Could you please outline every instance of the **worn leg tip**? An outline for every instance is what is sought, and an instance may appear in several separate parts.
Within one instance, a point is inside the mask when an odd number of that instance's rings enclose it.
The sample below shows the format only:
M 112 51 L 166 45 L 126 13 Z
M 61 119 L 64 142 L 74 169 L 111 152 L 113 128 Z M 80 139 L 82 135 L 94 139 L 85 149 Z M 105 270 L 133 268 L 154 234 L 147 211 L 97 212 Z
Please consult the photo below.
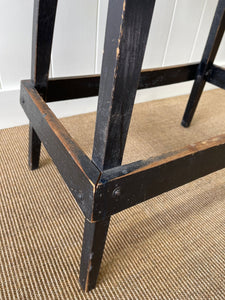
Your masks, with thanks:
M 92 283 L 91 285 L 91 283 L 81 279 L 78 281 L 80 281 L 80 285 L 83 291 L 85 292 L 89 292 L 93 289 L 95 288 L 96 284 L 97 283 Z
M 190 123 L 184 120 L 182 120 L 181 125 L 186 128 L 188 128 L 190 125 Z
M 39 168 L 39 164 L 37 164 L 29 163 L 29 168 L 31 171 L 35 170 Z
M 86 287 L 85 281 L 80 278 L 79 277 L 80 286 L 83 291 L 86 292 L 85 285 Z

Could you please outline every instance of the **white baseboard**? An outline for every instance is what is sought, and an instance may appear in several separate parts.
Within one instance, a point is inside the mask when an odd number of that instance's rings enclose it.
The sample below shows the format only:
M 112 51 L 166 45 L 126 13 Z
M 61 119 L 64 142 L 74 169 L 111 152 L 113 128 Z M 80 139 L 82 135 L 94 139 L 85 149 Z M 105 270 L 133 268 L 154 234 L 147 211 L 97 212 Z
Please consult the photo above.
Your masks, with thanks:
M 0 91 L 0 129 L 12 127 L 21 125 L 28 124 L 28 120 L 20 105 L 19 100 L 19 90 L 12 90 L 8 91 Z M 189 94 L 194 81 L 187 82 L 166 86 L 149 89 L 140 90 L 137 92 L 136 101 L 134 102 L 138 103 L 152 100 L 156 100 L 180 95 Z M 89 112 L 96 111 L 97 105 L 97 97 L 96 97 L 82 99 L 62 101 L 61 102 L 49 103 L 50 107 L 58 117 L 65 117 Z M 207 83 L 205 90 L 213 89 L 216 87 Z

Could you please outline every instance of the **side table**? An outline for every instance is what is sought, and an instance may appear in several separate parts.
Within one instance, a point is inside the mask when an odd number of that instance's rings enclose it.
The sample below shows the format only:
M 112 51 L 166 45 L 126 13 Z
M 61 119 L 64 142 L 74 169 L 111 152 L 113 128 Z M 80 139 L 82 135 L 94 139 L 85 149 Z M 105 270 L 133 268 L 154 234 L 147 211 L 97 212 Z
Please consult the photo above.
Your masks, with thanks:
M 213 64 L 218 49 L 225 29 L 225 0 L 219 0 L 215 15 L 201 62 L 194 64 L 188 64 L 156 69 L 141 70 L 145 49 L 154 8 L 155 0 L 109 0 L 109 4 L 101 76 L 97 75 L 64 78 L 48 79 L 53 34 L 57 4 L 57 0 L 35 0 L 34 6 L 31 80 L 21 81 L 21 104 L 30 121 L 29 134 L 29 165 L 32 170 L 38 168 L 41 143 L 44 145 L 85 216 L 85 221 L 81 262 L 80 269 L 80 282 L 83 290 L 88 291 L 95 287 L 100 266 L 111 215 L 191 181 L 225 167 L 225 134 L 208 140 L 187 146 L 185 149 L 121 166 L 122 159 L 137 89 L 142 89 L 194 80 L 194 84 L 182 123 L 185 128 L 189 126 L 206 82 L 210 82 L 218 87 L 225 88 L 225 70 Z M 92 159 L 90 160 L 75 141 L 71 137 L 47 105 L 48 102 L 89 97 L 99 95 L 96 124 Z

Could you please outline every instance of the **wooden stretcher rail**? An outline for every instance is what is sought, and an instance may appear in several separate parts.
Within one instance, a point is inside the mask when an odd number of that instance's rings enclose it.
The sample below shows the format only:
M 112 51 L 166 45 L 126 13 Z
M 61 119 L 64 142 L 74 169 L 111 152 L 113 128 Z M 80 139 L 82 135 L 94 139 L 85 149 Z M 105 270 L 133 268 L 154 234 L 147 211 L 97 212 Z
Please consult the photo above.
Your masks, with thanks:
M 225 69 L 224 69 L 218 66 L 214 65 L 210 68 L 210 69 L 206 77 L 206 80 L 210 83 L 220 88 L 225 89 Z
M 78 144 L 73 141 L 71 137 L 54 114 L 48 107 L 37 91 L 33 87 L 31 81 L 22 81 L 21 88 L 21 104 L 27 116 L 31 121 L 33 127 L 50 155 L 70 190 L 76 199 L 81 209 L 87 218 L 91 218 L 92 205 L 95 188 L 100 176 L 100 172 L 97 168 L 81 149 Z
M 162 155 L 158 157 L 149 159 L 145 161 L 140 161 L 119 167 L 104 171 L 97 186 L 95 197 L 95 203 L 93 216 L 93 220 L 106 217 L 139 203 L 199 178 L 225 167 L 225 134 L 205 141 L 190 145 L 179 151 Z M 105 215 L 100 214 L 105 211 Z
M 90 76 L 72 77 L 58 78 L 50 79 L 48 82 L 48 87 L 46 99 L 46 102 L 51 102 L 64 100 L 73 99 L 96 96 L 98 95 L 100 79 L 100 75 L 88 75 Z M 155 69 L 151 69 L 143 70 L 140 77 L 138 89 L 143 89 L 155 87 L 172 84 L 188 81 L 195 79 L 198 64 L 186 64 L 176 66 L 159 68 Z

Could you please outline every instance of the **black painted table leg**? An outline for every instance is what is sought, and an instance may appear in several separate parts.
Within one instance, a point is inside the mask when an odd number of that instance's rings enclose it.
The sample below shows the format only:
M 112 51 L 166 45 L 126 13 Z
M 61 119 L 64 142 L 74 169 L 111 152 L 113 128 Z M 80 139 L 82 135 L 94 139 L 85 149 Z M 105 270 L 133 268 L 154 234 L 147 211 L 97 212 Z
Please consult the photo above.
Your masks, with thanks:
M 219 1 L 213 21 L 210 31 L 209 35 L 203 55 L 200 63 L 198 68 L 196 77 L 188 103 L 183 117 L 182 124 L 185 127 L 189 127 L 193 117 L 199 101 L 205 85 L 206 83 L 206 78 L 207 72 L 209 72 L 215 58 L 221 41 L 224 33 L 225 25 L 225 0 L 219 0 Z
M 80 283 L 83 290 L 89 291 L 95 287 L 100 267 L 104 249 L 106 238 L 110 220 L 110 218 L 100 222 L 90 223 L 86 218 L 85 221 L 82 251 L 81 261 L 80 276 Z
M 35 87 L 43 98 L 45 99 L 47 88 L 50 62 L 52 43 L 54 27 L 57 4 L 57 0 L 34 0 L 33 23 L 32 50 L 31 77 Z M 41 142 L 36 133 L 30 123 L 29 134 L 29 160 L 28 162 L 31 170 L 38 168 L 40 154 Z
M 136 93 L 138 86 L 141 70 L 144 55 L 150 26 L 155 3 L 155 0 L 144 0 L 140 1 L 132 0 L 129 1 L 117 0 L 115 1 L 109 1 L 109 6 L 105 39 L 104 51 L 99 93 L 98 107 L 93 152 L 93 160 L 100 170 L 104 170 L 109 168 L 118 166 L 121 164 L 128 131 L 132 112 Z
M 33 170 L 37 169 L 39 166 L 40 155 L 41 147 L 41 142 L 39 138 L 36 133 L 31 124 L 29 124 L 29 141 L 28 160 L 28 164 L 30 169 Z
M 37 169 L 39 165 L 40 153 L 41 146 L 41 142 L 31 124 L 30 123 L 29 130 L 29 166 L 31 170 L 33 170 Z
M 93 153 L 92 159 L 100 170 L 104 170 L 121 165 L 125 145 L 137 88 L 138 84 L 149 31 L 155 2 L 155 0 L 144 0 L 140 1 L 132 0 L 128 1 L 120 0 L 109 1 L 103 60 L 99 92 L 99 96 Z M 95 286 L 103 252 L 104 246 L 109 220 L 90 224 L 86 219 L 83 245 L 80 276 L 82 288 L 88 291 Z M 96 259 L 90 259 L 93 255 L 97 255 L 93 251 L 94 248 L 98 249 L 99 253 Z M 106 198 L 101 201 L 107 201 Z

